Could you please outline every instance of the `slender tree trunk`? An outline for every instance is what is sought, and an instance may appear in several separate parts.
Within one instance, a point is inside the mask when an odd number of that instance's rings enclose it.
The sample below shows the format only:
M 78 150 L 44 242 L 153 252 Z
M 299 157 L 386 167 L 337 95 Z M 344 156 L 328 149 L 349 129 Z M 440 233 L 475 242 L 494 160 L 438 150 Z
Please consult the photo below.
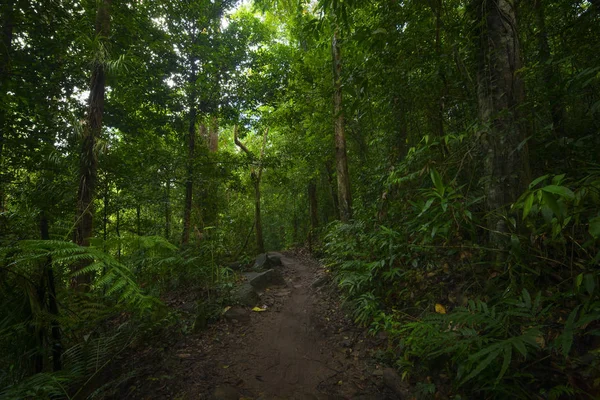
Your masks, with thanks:
M 97 159 L 95 149 L 96 143 L 101 134 L 105 95 L 105 87 L 106 79 L 104 62 L 97 59 L 92 68 L 88 109 L 88 113 L 84 129 L 83 140 L 80 156 L 79 175 L 79 184 L 77 198 L 77 208 L 75 234 L 75 243 L 81 246 L 89 246 L 89 241 L 93 233 L 93 215 L 94 209 L 93 204 L 97 179 Z M 96 17 L 96 34 L 102 37 L 105 42 L 110 34 L 110 12 L 111 0 L 102 0 L 98 5 Z M 72 282 L 76 287 L 91 282 L 91 275 L 80 275 Z M 84 264 L 75 267 L 79 269 L 85 266 Z
M 333 177 L 333 168 L 330 162 L 326 162 L 325 164 L 327 179 L 329 185 L 332 202 L 333 209 L 335 217 L 333 218 L 339 218 L 339 204 L 337 192 L 335 189 L 335 185 Z
M 62 347 L 60 326 L 58 320 L 59 313 L 56 295 L 56 291 L 55 280 L 51 257 L 47 257 L 44 264 L 43 275 L 43 287 L 47 286 L 48 292 L 46 296 L 45 291 L 43 296 L 41 296 L 40 303 L 46 309 L 46 297 L 47 297 L 47 309 L 52 318 L 50 323 L 51 331 L 51 338 L 50 342 L 53 365 L 53 371 L 58 371 L 62 369 Z M 44 211 L 42 212 L 40 222 L 40 231 L 42 240 L 50 240 L 48 219 Z
M 536 19 L 539 31 L 538 38 L 538 45 L 540 57 L 540 61 L 543 69 L 543 75 L 550 106 L 550 110 L 554 134 L 557 139 L 565 136 L 565 132 L 564 117 L 565 113 L 562 92 L 562 84 L 559 72 L 552 62 L 547 29 L 546 29 L 544 5 L 542 0 L 534 0 L 534 6 Z
M 116 232 L 118 245 L 117 252 L 117 257 L 120 262 L 121 256 L 121 245 L 120 226 L 120 209 L 117 205 L 116 216 Z
M 109 195 L 109 187 L 108 178 L 105 183 L 104 197 L 103 202 L 103 247 L 105 252 L 107 248 L 107 246 L 106 242 L 108 238 L 108 217 Z
M 136 232 L 138 237 L 141 236 L 141 206 L 138 204 L 136 207 Z
M 195 87 L 196 83 L 196 66 L 195 59 L 192 58 L 192 69 L 190 77 L 190 85 L 193 87 L 190 89 L 189 104 L 190 110 L 189 115 L 188 140 L 188 165 L 185 196 L 183 226 L 182 241 L 182 245 L 188 244 L 189 242 L 191 227 L 191 219 L 193 199 L 194 172 L 195 154 L 196 121 L 197 117 L 196 91 Z
M 5 0 L 0 9 L 0 62 L 0 163 L 2 159 L 5 139 L 6 110 L 5 103 L 8 88 L 8 84 L 10 77 L 10 60 L 12 47 L 12 43 L 14 23 L 14 0 Z M 0 199 L 0 211 L 2 210 L 3 196 Z M 0 185 L 0 195 L 4 194 Z
M 265 251 L 262 226 L 261 215 L 261 202 L 260 183 L 260 179 L 256 173 L 252 173 L 252 180 L 254 185 L 255 199 L 255 221 L 256 237 L 257 249 L 259 253 L 264 253 Z
M 443 5 L 443 0 L 434 0 L 435 5 L 432 7 L 435 15 L 436 33 L 435 42 L 435 46 L 438 64 L 439 90 L 434 112 L 434 130 L 437 137 L 441 139 L 445 136 L 444 123 L 444 100 L 446 92 L 446 88 L 447 84 L 445 75 L 442 66 L 442 43 L 441 32 Z M 441 155 L 444 156 L 447 154 L 447 149 L 445 144 L 443 141 L 440 146 Z
M 481 140 L 486 178 L 486 200 L 488 212 L 489 243 L 501 250 L 505 248 L 507 228 L 504 217 L 508 206 L 515 201 L 523 188 L 529 164 L 526 144 L 522 144 L 524 137 L 519 121 L 519 108 L 522 104 L 524 96 L 523 83 L 520 76 L 521 59 L 514 2 L 510 0 L 476 0 L 476 8 L 481 25 L 478 68 L 478 98 L 480 119 L 484 130 L 481 135 Z
M 165 198 L 166 196 L 165 203 L 165 236 L 168 241 L 170 237 L 171 218 L 170 197 L 170 189 L 171 191 L 170 183 L 170 179 L 167 179 L 165 191 Z
M 263 237 L 261 214 L 261 203 L 260 185 L 263 169 L 262 161 L 263 162 L 265 152 L 268 133 L 268 127 L 263 134 L 263 142 L 258 166 L 255 170 L 251 171 L 251 179 L 253 183 L 255 195 L 255 223 L 257 247 L 259 253 L 264 253 L 265 249 Z M 254 158 L 252 154 L 246 146 L 238 139 L 237 132 L 238 129 L 236 125 L 234 128 L 234 143 L 247 154 L 250 158 Z
M 4 145 L 7 138 L 6 132 L 7 124 L 6 118 L 7 108 L 5 105 L 7 100 L 8 86 L 10 78 L 10 61 L 12 45 L 15 12 L 14 11 L 14 0 L 5 0 L 0 7 L 0 88 L 0 223 L 3 218 L 2 214 L 5 209 L 5 184 L 2 169 L 3 163 Z M 2 236 L 4 228 L 0 228 L 0 237 Z
M 344 118 L 342 98 L 342 90 L 341 73 L 342 65 L 341 50 L 339 42 L 339 29 L 336 27 L 332 42 L 333 77 L 334 83 L 334 107 L 335 129 L 334 134 L 335 140 L 336 166 L 338 189 L 340 220 L 347 223 L 352 217 L 352 204 L 347 157 Z
M 309 204 L 310 212 L 311 230 L 314 231 L 318 228 L 319 222 L 318 218 L 317 197 L 317 187 L 314 179 L 309 182 L 308 186 L 308 190 Z

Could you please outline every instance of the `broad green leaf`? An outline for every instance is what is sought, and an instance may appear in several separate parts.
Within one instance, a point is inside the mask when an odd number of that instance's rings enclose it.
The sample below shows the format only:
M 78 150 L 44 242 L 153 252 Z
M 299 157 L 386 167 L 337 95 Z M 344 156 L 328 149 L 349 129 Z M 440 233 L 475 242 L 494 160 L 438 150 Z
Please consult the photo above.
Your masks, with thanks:
M 439 194 L 443 196 L 444 192 L 445 192 L 445 188 L 443 184 L 442 179 L 440 175 L 437 171 L 436 169 L 432 168 L 430 172 L 430 175 L 431 179 Z
M 539 177 L 535 179 L 535 180 L 530 183 L 529 188 L 530 189 L 534 188 L 537 184 L 541 182 L 547 178 L 548 178 L 549 175 L 545 175 L 540 177 Z
M 565 324 L 564 330 L 560 337 L 560 343 L 562 350 L 564 356 L 567 357 L 569 354 L 573 343 L 574 329 L 574 322 L 578 311 L 581 306 L 582 305 L 578 305 L 570 314 Z
M 525 219 L 529 214 L 533 205 L 534 197 L 533 193 L 530 193 L 528 197 L 526 199 L 524 204 L 523 213 L 523 219 Z
M 588 230 L 590 234 L 593 238 L 598 239 L 600 238 L 600 216 L 593 218 L 589 221 L 589 228 Z
M 553 185 L 549 185 L 544 187 L 541 189 L 545 192 L 556 194 L 562 197 L 567 198 L 572 200 L 575 196 L 573 192 L 569 189 L 563 186 Z
M 595 279 L 593 274 L 587 273 L 589 274 L 585 274 L 584 279 L 584 283 L 587 291 L 590 295 L 594 292 L 595 286 Z
M 555 216 L 560 217 L 558 218 L 562 219 L 562 212 L 560 207 L 557 202 L 556 197 L 555 199 L 554 195 L 549 192 L 543 190 L 542 195 L 543 199 L 546 205 L 551 209 Z

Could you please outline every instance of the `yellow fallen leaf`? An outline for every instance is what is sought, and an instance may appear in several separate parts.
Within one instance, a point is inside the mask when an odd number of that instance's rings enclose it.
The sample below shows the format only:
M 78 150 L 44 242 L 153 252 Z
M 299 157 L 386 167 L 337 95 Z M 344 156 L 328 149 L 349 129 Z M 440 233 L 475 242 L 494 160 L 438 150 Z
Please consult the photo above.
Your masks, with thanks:
M 231 309 L 231 306 L 228 306 L 224 308 L 221 314 L 223 315 L 224 314 L 229 310 Z
M 251 310 L 257 312 L 263 312 L 267 310 L 259 307 L 255 307 Z
M 438 303 L 436 304 L 435 305 L 435 309 L 436 313 L 442 314 L 446 314 L 446 310 L 444 306 Z

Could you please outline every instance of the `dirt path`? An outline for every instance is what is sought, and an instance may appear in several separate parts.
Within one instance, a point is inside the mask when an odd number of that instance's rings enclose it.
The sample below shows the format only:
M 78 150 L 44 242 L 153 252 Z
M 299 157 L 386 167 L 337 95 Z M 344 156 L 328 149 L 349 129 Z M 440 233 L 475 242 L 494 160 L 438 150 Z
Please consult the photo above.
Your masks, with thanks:
M 314 287 L 313 283 L 318 279 L 321 268 L 313 262 L 282 255 L 283 267 L 279 267 L 286 281 L 286 287 L 274 287 L 261 294 L 261 305 L 267 306 L 265 312 L 254 312 L 246 308 L 235 308 L 236 319 L 224 319 L 200 334 L 184 336 L 166 351 L 160 366 L 145 380 L 153 382 L 152 387 L 165 383 L 149 392 L 141 389 L 133 398 L 216 399 L 222 400 L 255 399 L 390 399 L 383 389 L 381 367 L 372 362 L 372 354 L 377 351 L 378 342 L 366 337 L 364 331 L 355 327 L 344 314 L 337 299 L 327 287 Z

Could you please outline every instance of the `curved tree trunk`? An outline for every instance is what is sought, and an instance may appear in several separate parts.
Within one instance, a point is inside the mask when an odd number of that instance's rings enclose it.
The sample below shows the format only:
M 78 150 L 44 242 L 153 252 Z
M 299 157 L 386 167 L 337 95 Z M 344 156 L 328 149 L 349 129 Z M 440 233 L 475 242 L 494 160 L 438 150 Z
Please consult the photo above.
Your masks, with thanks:
M 516 200 L 522 189 L 529 170 L 527 147 L 523 142 L 525 138 L 519 122 L 519 109 L 524 99 L 524 89 L 519 70 L 522 68 L 514 1 L 508 0 L 476 0 L 475 5 L 481 25 L 478 67 L 478 98 L 480 119 L 484 130 L 481 135 L 481 144 L 483 153 L 486 178 L 486 197 L 488 217 L 489 240 L 492 245 L 502 250 L 506 241 L 507 228 L 504 216 L 509 205 Z

